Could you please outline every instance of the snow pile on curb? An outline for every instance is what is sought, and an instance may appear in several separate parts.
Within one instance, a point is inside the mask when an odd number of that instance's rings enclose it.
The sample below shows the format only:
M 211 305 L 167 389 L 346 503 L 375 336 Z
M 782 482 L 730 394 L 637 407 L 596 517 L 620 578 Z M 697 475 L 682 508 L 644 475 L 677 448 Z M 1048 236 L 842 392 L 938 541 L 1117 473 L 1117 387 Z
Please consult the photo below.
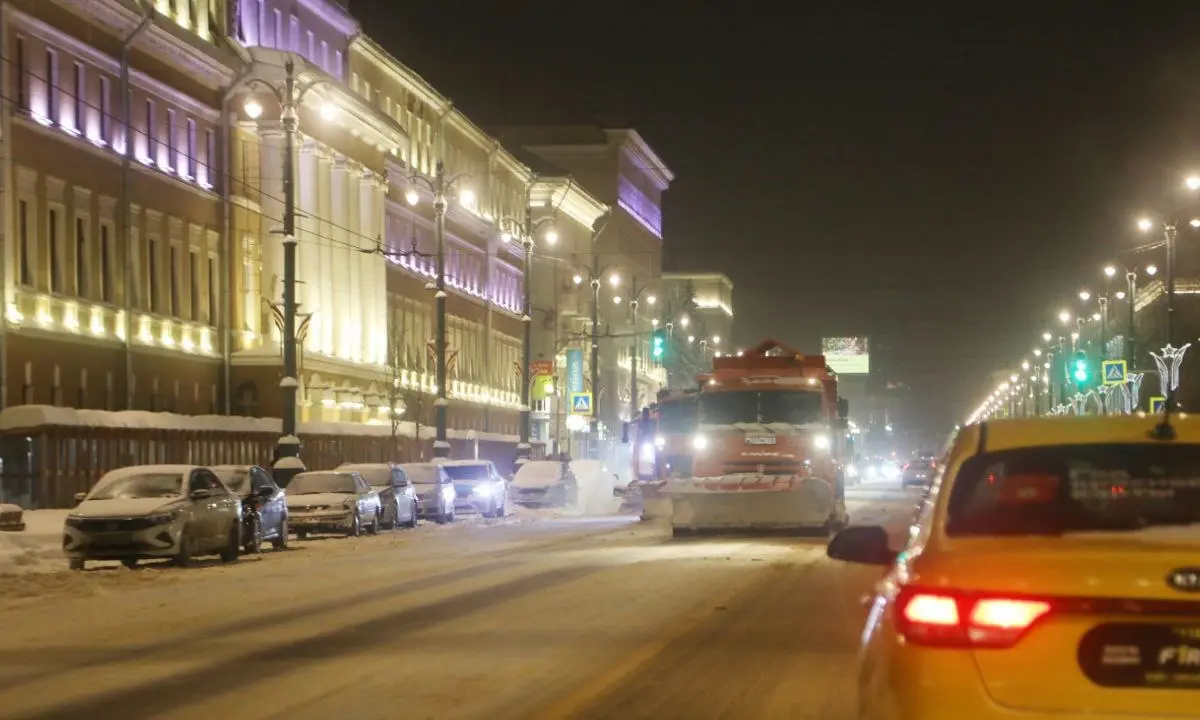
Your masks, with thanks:
M 613 496 L 617 478 L 598 460 L 576 460 L 571 462 L 570 467 L 576 479 L 578 490 L 576 507 L 566 509 L 567 514 L 578 515 L 609 515 L 618 513 L 621 503 L 621 499 Z
M 25 531 L 0 533 L 0 573 L 57 572 L 66 570 L 66 561 L 61 549 L 61 532 L 68 510 L 38 510 L 24 512 Z

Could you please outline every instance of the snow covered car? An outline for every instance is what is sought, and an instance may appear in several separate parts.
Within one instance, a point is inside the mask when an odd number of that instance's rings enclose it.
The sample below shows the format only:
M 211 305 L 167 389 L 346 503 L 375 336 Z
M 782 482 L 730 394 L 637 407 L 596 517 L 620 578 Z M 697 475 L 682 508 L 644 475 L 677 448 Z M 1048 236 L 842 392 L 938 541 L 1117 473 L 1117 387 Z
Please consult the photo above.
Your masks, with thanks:
M 439 464 L 431 463 L 408 463 L 400 465 L 413 485 L 417 497 L 419 517 L 430 518 L 441 524 L 455 521 L 456 491 L 452 480 Z
M 526 507 L 554 507 L 575 506 L 578 495 L 578 486 L 574 474 L 567 463 L 555 460 L 530 460 L 521 465 L 509 485 L 509 497 L 513 503 Z
M 79 503 L 64 522 L 63 548 L 72 569 L 83 570 L 88 560 L 118 560 L 131 568 L 142 558 L 172 558 L 180 565 L 185 565 L 196 555 L 218 554 L 225 563 L 237 560 L 241 549 L 241 505 L 238 497 L 225 486 L 211 469 L 187 465 L 154 465 L 122 468 L 105 474 L 89 492 L 75 495 Z
M 382 511 L 382 528 L 393 529 L 402 525 L 409 528 L 417 527 L 418 521 L 418 503 L 415 491 L 406 473 L 398 464 L 388 463 L 366 463 L 362 464 L 344 464 L 337 468 L 339 472 L 358 472 L 379 495 Z
M 271 543 L 275 550 L 286 550 L 289 530 L 286 497 L 286 492 L 276 484 L 270 474 L 260 466 L 230 466 L 213 466 L 214 471 L 225 485 L 240 498 L 242 505 L 243 529 L 243 548 L 247 554 L 260 553 L 263 541 Z
M 437 462 L 453 481 L 456 494 L 455 511 L 478 512 L 487 517 L 504 517 L 507 513 L 507 483 L 490 460 L 441 460 Z
M 378 533 L 382 518 L 382 509 L 379 495 L 359 473 L 342 471 L 312 471 L 296 474 L 287 487 L 287 501 L 290 526 L 301 540 L 311 533 L 343 533 L 351 537 L 359 536 L 365 530 L 370 534 Z
M 0 531 L 22 531 L 26 528 L 23 519 L 23 509 L 17 505 L 0 503 Z

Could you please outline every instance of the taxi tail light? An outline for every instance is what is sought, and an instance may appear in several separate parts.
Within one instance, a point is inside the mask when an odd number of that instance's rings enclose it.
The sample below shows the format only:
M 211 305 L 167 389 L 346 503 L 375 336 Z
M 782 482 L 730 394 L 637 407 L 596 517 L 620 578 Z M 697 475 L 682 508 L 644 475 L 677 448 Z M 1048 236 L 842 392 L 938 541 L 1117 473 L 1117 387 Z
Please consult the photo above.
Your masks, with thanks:
M 1043 600 L 966 594 L 940 589 L 904 588 L 897 599 L 897 626 L 900 633 L 910 642 L 921 645 L 952 648 L 1002 649 L 1012 647 L 1040 620 L 1051 612 L 1052 606 Z

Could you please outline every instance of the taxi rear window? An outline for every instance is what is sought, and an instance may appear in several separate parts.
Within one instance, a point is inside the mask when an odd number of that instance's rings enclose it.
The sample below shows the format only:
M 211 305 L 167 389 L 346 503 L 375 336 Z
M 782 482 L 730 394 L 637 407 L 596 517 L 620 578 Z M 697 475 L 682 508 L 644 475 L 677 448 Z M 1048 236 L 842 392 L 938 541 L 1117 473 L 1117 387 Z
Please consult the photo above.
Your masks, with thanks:
M 1200 522 L 1200 445 L 1167 443 L 1068 445 L 1010 450 L 979 455 L 965 462 L 956 476 L 948 502 L 946 533 L 952 536 L 1055 534 L 1095 531 L 1131 531 L 1154 526 L 1185 525 Z

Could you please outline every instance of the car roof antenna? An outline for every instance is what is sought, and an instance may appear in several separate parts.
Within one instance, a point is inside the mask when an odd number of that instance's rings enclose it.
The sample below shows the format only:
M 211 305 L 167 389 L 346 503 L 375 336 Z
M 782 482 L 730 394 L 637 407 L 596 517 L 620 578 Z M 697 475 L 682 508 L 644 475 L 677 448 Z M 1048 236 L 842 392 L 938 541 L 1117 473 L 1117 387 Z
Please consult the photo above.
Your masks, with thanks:
M 1160 422 L 1155 425 L 1154 429 L 1149 432 L 1149 438 L 1162 441 L 1172 441 L 1176 439 L 1176 432 L 1174 428 L 1170 423 L 1170 416 L 1175 403 L 1176 389 L 1172 388 L 1168 392 L 1163 405 L 1163 413 Z

